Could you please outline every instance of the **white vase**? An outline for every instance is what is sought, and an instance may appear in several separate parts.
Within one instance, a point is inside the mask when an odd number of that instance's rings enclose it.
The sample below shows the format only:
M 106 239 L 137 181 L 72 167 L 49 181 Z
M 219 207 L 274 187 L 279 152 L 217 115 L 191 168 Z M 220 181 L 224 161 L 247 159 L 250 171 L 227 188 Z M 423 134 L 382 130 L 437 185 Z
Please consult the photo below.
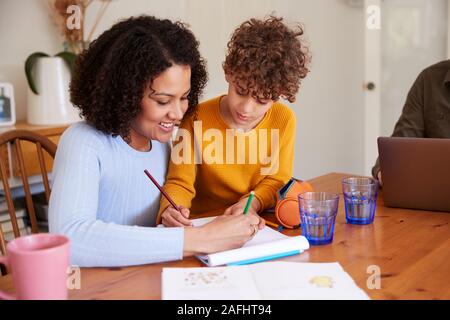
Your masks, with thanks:
M 81 120 L 78 114 L 78 110 L 71 104 L 69 90 L 70 76 L 70 72 L 69 68 L 63 59 L 59 57 L 43 57 L 38 59 L 33 69 L 33 77 L 35 81 L 36 88 L 39 94 L 34 94 L 28 86 L 27 119 L 28 123 L 38 125 L 52 125 L 73 123 Z

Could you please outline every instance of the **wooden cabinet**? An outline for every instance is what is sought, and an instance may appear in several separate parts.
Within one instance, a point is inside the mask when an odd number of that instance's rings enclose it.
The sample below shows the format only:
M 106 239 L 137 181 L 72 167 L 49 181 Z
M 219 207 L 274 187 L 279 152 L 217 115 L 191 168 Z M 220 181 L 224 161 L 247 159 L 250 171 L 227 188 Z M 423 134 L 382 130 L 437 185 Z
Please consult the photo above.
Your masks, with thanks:
M 70 125 L 46 126 L 38 126 L 20 122 L 13 126 L 0 127 L 0 133 L 16 129 L 29 130 L 45 136 L 56 144 L 58 144 L 60 137 L 64 131 Z M 25 164 L 25 169 L 28 176 L 32 176 L 40 173 L 40 169 L 35 145 L 25 141 L 21 141 L 21 143 Z M 3 146 L 0 151 L 2 158 L 7 160 L 7 168 L 8 176 L 13 179 L 20 177 L 20 170 L 18 164 L 17 157 L 15 152 L 10 152 L 13 150 L 8 146 Z M 44 150 L 45 161 L 48 172 L 52 171 L 53 160 Z

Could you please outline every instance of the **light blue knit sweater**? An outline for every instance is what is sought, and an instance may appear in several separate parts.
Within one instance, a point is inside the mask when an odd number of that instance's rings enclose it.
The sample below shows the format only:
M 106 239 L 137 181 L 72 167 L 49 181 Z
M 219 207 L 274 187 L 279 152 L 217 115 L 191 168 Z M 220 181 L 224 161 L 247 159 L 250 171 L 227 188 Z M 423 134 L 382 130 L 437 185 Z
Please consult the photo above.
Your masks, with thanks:
M 59 143 L 52 173 L 52 190 L 49 208 L 49 227 L 51 233 L 67 234 L 71 241 L 71 263 L 80 266 L 122 266 L 143 264 L 182 259 L 184 232 L 182 228 L 154 228 L 159 205 L 160 193 L 144 173 L 144 169 L 148 169 L 160 184 L 164 183 L 170 149 L 168 145 L 152 140 L 152 150 L 148 152 L 141 152 L 132 148 L 119 136 L 106 135 L 83 121 L 73 125 L 64 132 Z

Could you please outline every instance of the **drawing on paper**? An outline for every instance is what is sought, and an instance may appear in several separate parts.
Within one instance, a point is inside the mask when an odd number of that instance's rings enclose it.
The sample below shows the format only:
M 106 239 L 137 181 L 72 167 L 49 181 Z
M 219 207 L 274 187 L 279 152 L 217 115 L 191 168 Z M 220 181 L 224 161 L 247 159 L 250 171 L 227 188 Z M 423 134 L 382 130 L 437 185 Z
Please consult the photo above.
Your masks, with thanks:
M 227 283 L 228 279 L 225 269 L 220 271 L 194 272 L 186 272 L 184 278 L 184 282 L 186 287 L 197 287 L 222 286 Z
M 333 284 L 334 282 L 332 278 L 328 276 L 316 276 L 312 278 L 311 278 L 309 282 L 314 285 L 315 285 L 320 288 L 333 288 Z

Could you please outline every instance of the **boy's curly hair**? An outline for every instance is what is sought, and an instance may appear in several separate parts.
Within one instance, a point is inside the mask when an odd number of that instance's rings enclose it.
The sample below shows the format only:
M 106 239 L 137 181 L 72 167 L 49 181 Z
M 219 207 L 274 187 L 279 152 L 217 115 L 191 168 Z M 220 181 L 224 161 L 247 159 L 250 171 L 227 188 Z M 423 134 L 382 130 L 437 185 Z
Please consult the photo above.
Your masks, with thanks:
M 159 75 L 174 64 L 191 66 L 191 90 L 188 98 L 189 106 L 187 114 L 194 113 L 199 98 L 207 82 L 207 74 L 204 61 L 199 52 L 199 44 L 195 37 L 185 24 L 168 20 L 161 20 L 151 16 L 140 16 L 121 21 L 105 32 L 90 45 L 89 49 L 84 51 L 76 61 L 75 70 L 70 86 L 71 100 L 73 104 L 81 110 L 81 115 L 96 128 L 104 133 L 128 137 L 131 122 L 141 112 L 141 101 L 146 87 Z
M 255 98 L 271 99 L 275 101 L 281 97 L 291 102 L 295 102 L 295 96 L 299 89 L 301 79 L 304 79 L 309 71 L 308 66 L 311 60 L 308 48 L 300 39 L 303 34 L 303 28 L 299 25 L 292 29 L 288 28 L 283 22 L 282 18 L 271 16 L 265 20 L 251 19 L 241 24 L 234 32 L 228 44 L 228 52 L 223 67 L 226 74 L 233 77 L 234 82 L 246 93 Z

